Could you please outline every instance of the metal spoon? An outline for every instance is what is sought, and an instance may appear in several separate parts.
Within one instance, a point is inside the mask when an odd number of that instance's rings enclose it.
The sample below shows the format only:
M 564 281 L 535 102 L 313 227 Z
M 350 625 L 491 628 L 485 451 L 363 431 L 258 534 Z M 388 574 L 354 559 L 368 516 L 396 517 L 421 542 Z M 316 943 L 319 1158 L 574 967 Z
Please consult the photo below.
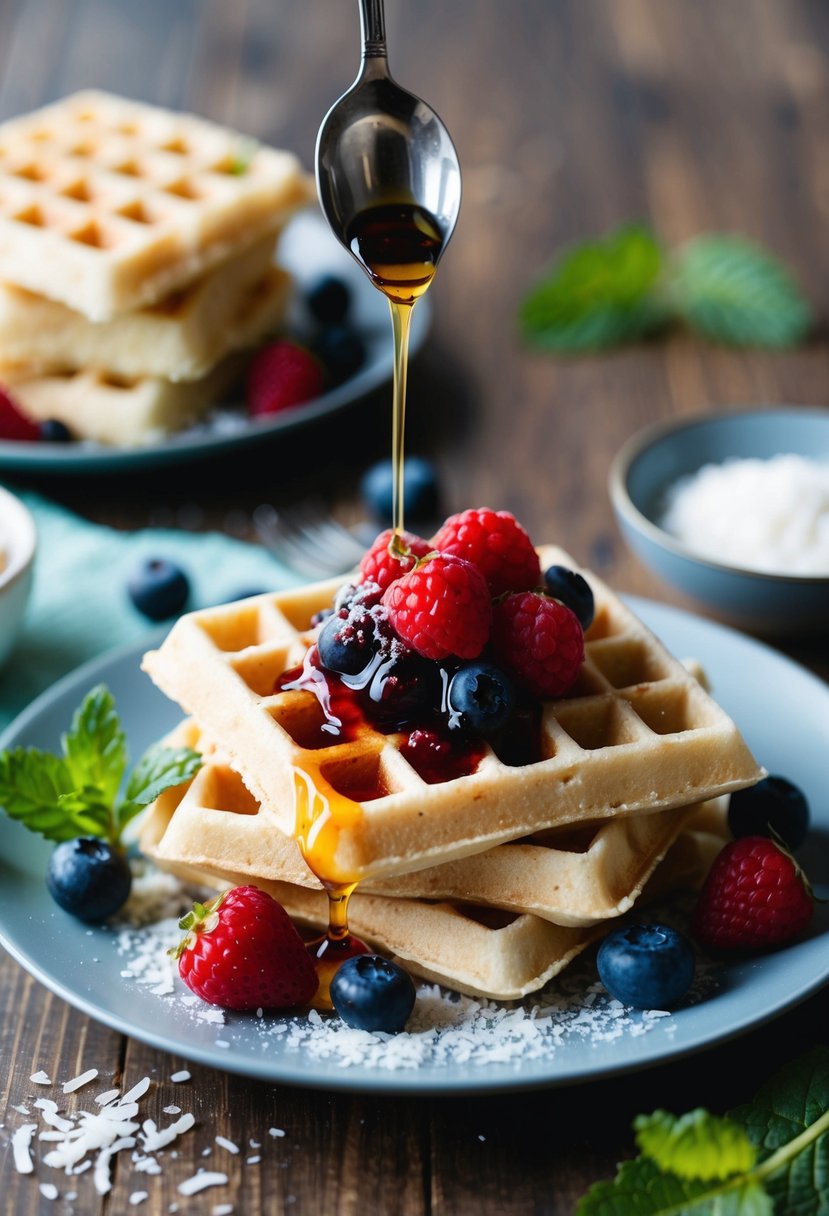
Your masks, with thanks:
M 450 135 L 437 115 L 426 103 L 395 83 L 388 69 L 383 0 L 360 0 L 361 29 L 363 49 L 361 69 L 352 87 L 336 101 L 322 122 L 317 139 L 315 162 L 318 192 L 323 212 L 337 239 L 351 252 L 348 233 L 355 216 L 373 206 L 403 202 L 418 205 L 433 216 L 441 229 L 443 252 L 455 226 L 460 208 L 461 178 L 458 157 Z

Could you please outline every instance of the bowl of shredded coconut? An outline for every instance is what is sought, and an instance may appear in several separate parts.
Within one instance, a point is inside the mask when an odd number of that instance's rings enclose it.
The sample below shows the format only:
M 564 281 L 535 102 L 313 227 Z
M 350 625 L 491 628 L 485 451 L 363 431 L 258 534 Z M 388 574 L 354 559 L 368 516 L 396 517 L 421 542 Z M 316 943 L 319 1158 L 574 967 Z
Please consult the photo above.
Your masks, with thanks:
M 720 618 L 757 633 L 779 635 L 829 628 L 829 408 L 784 407 L 744 410 L 675 419 L 653 425 L 631 437 L 613 461 L 609 478 L 610 495 L 622 534 L 638 557 L 660 578 Z

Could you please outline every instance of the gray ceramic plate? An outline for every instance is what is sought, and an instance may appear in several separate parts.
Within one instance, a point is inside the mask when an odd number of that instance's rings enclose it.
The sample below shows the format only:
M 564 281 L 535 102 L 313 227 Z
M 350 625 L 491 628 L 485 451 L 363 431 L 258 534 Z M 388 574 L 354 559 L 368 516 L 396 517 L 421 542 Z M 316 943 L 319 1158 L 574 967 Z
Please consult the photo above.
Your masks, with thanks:
M 330 1089 L 395 1093 L 450 1093 L 563 1085 L 649 1066 L 704 1049 L 766 1022 L 810 995 L 829 980 L 829 904 L 820 905 L 807 938 L 765 958 L 731 963 L 716 976 L 716 987 L 705 998 L 652 1025 L 647 1034 L 625 1033 L 611 1042 L 567 1037 L 549 1057 L 483 1064 L 448 1062 L 392 1071 L 361 1065 L 343 1068 L 261 1035 L 255 1018 L 237 1014 L 221 1027 L 185 1019 L 162 998 L 120 977 L 124 959 L 115 952 L 111 930 L 87 928 L 56 909 L 44 887 L 43 874 L 50 847 L 4 817 L 0 821 L 0 942 L 22 965 L 51 990 L 92 1017 L 128 1035 L 200 1063 L 277 1082 Z M 675 653 L 699 659 L 713 681 L 717 698 L 738 723 L 758 758 L 770 771 L 783 773 L 800 784 L 812 804 L 814 825 L 803 862 L 824 896 L 829 878 L 829 801 L 825 778 L 825 758 L 829 750 L 829 686 L 770 649 L 729 630 L 660 604 L 633 600 L 632 605 Z M 29 745 L 55 749 L 75 707 L 93 684 L 105 680 L 115 696 L 135 756 L 177 721 L 178 712 L 138 669 L 142 645 L 81 667 L 32 704 L 0 740 L 0 746 Z
M 285 231 L 280 243 L 280 263 L 294 275 L 300 288 L 321 273 L 335 273 L 347 281 L 352 287 L 352 319 L 366 341 L 367 361 L 355 376 L 316 399 L 264 420 L 246 421 L 242 408 L 227 402 L 221 422 L 198 425 L 160 442 L 134 449 L 116 449 L 89 443 L 58 444 L 0 441 L 0 471 L 22 471 L 68 475 L 150 468 L 163 464 L 178 463 L 232 452 L 305 425 L 349 407 L 391 379 L 393 371 L 392 331 L 387 301 L 335 239 L 319 214 L 309 213 L 298 216 Z M 415 354 L 422 345 L 429 328 L 431 314 L 429 298 L 423 298 L 413 312 L 409 354 Z

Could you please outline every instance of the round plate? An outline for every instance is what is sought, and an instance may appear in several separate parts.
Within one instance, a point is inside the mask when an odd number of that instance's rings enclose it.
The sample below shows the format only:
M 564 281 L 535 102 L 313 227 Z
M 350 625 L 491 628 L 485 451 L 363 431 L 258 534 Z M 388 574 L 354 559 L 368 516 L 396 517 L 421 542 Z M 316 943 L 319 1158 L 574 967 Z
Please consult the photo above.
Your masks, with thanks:
M 569 1084 L 649 1066 L 711 1046 L 769 1020 L 814 992 L 829 979 L 829 904 L 819 904 L 810 933 L 802 940 L 766 957 L 733 962 L 715 971 L 713 988 L 699 1001 L 648 1025 L 648 1034 L 640 1033 L 648 1015 L 630 1014 L 629 1031 L 611 1039 L 566 1035 L 549 1056 L 488 1063 L 435 1062 L 393 1071 L 359 1064 L 344 1068 L 262 1032 L 259 1018 L 232 1014 L 222 1027 L 183 1017 L 179 1005 L 120 975 L 125 963 L 110 929 L 90 929 L 59 911 L 46 892 L 43 877 L 50 846 L 5 817 L 0 820 L 0 881 L 5 896 L 0 911 L 0 942 L 28 971 L 63 999 L 118 1031 L 194 1061 L 267 1080 L 321 1088 L 392 1093 L 453 1093 Z M 758 758 L 770 771 L 785 774 L 801 786 L 813 807 L 813 827 L 801 860 L 819 889 L 827 882 L 829 811 L 825 780 L 825 757 L 829 750 L 829 686 L 776 652 L 737 633 L 670 607 L 633 599 L 631 605 L 674 653 L 699 660 L 713 683 L 717 699 L 735 719 Z M 21 745 L 55 749 L 81 698 L 96 682 L 105 681 L 115 697 L 135 758 L 181 717 L 139 669 L 140 655 L 152 640 L 84 666 L 36 700 L 2 736 L 0 748 Z
M 234 412 L 234 402 L 219 407 L 219 421 L 208 420 L 153 444 L 130 449 L 117 449 L 87 442 L 65 444 L 0 441 L 0 470 L 66 474 L 98 472 L 103 475 L 122 470 L 151 468 L 166 463 L 177 463 L 226 453 L 306 424 L 352 405 L 390 379 L 393 372 L 393 342 L 388 302 L 334 237 L 321 216 L 310 212 L 295 217 L 279 240 L 279 263 L 293 274 L 301 296 L 303 286 L 322 273 L 334 273 L 348 282 L 352 289 L 351 319 L 363 337 L 367 350 L 365 364 L 355 376 L 315 399 L 265 419 L 249 420 Z M 422 345 L 429 328 L 431 313 L 428 299 L 424 297 L 413 311 L 409 352 L 413 356 Z

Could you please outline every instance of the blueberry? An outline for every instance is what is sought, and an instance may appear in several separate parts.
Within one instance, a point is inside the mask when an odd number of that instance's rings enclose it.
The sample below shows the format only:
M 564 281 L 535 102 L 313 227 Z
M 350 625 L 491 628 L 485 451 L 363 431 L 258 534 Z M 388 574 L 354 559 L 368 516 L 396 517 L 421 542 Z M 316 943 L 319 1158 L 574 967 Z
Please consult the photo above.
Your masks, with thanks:
M 326 327 L 318 334 L 313 343 L 314 352 L 325 367 L 331 380 L 336 384 L 346 381 L 358 372 L 366 361 L 366 347 L 362 336 L 352 328 L 341 325 Z
M 373 622 L 369 616 L 356 610 L 347 613 L 342 610 L 327 617 L 317 639 L 317 648 L 321 664 L 328 670 L 342 674 L 356 676 L 367 668 L 375 653 L 377 644 Z
M 76 838 L 57 845 L 51 856 L 46 875 L 47 888 L 58 905 L 72 915 L 86 922 L 96 923 L 104 920 L 122 907 L 130 894 L 131 874 L 127 860 L 122 852 L 105 841 L 97 838 Z
M 67 443 L 74 441 L 74 435 L 66 424 L 59 420 L 55 419 L 47 419 L 39 424 L 40 434 L 42 440 L 46 442 L 57 443 Z
M 553 565 L 544 572 L 544 579 L 547 592 L 553 597 L 559 600 L 573 611 L 585 631 L 589 628 L 594 618 L 595 608 L 593 593 L 588 583 L 579 573 L 560 565 Z
M 348 959 L 338 968 L 330 985 L 330 994 L 335 1010 L 346 1023 L 353 1028 L 386 1033 L 396 1033 L 403 1030 L 414 1006 L 416 996 L 413 981 L 406 971 L 398 965 L 377 955 L 365 954 Z
M 658 923 L 639 923 L 616 930 L 604 940 L 598 951 L 597 964 L 600 979 L 610 995 L 626 1005 L 642 1009 L 669 1009 L 675 1007 L 687 993 L 694 978 L 695 960 L 693 949 L 686 937 L 671 927 Z
M 477 733 L 485 735 L 500 730 L 512 715 L 516 702 L 515 687 L 507 675 L 497 667 L 489 663 L 475 662 L 461 667 L 452 678 L 448 688 L 447 699 L 450 726 L 455 728 L 464 726 Z
M 306 303 L 311 314 L 320 324 L 329 325 L 342 323 L 347 315 L 351 304 L 351 290 L 347 283 L 337 276 L 327 274 L 321 276 L 309 284 L 306 294 Z
M 777 835 L 789 849 L 796 850 L 804 841 L 809 827 L 810 815 L 808 803 L 804 795 L 796 785 L 779 775 L 770 775 L 751 787 L 731 794 L 728 816 L 729 829 L 734 837 L 750 835 Z
M 142 614 L 155 621 L 163 621 L 177 614 L 185 607 L 189 594 L 189 581 L 183 570 L 171 561 L 163 558 L 145 558 L 140 561 L 128 578 L 127 591 L 134 605 Z
M 380 663 L 374 677 L 364 690 L 366 715 L 385 729 L 397 728 L 428 716 L 439 707 L 441 698 L 440 671 L 438 665 L 395 643 L 392 654 Z
M 407 519 L 418 521 L 427 521 L 437 516 L 439 505 L 439 490 L 437 472 L 432 462 L 422 457 L 410 457 L 405 460 L 403 473 L 405 510 Z M 372 516 L 385 525 L 392 524 L 394 483 L 391 460 L 383 460 L 368 469 L 361 479 L 360 490 L 365 508 Z

